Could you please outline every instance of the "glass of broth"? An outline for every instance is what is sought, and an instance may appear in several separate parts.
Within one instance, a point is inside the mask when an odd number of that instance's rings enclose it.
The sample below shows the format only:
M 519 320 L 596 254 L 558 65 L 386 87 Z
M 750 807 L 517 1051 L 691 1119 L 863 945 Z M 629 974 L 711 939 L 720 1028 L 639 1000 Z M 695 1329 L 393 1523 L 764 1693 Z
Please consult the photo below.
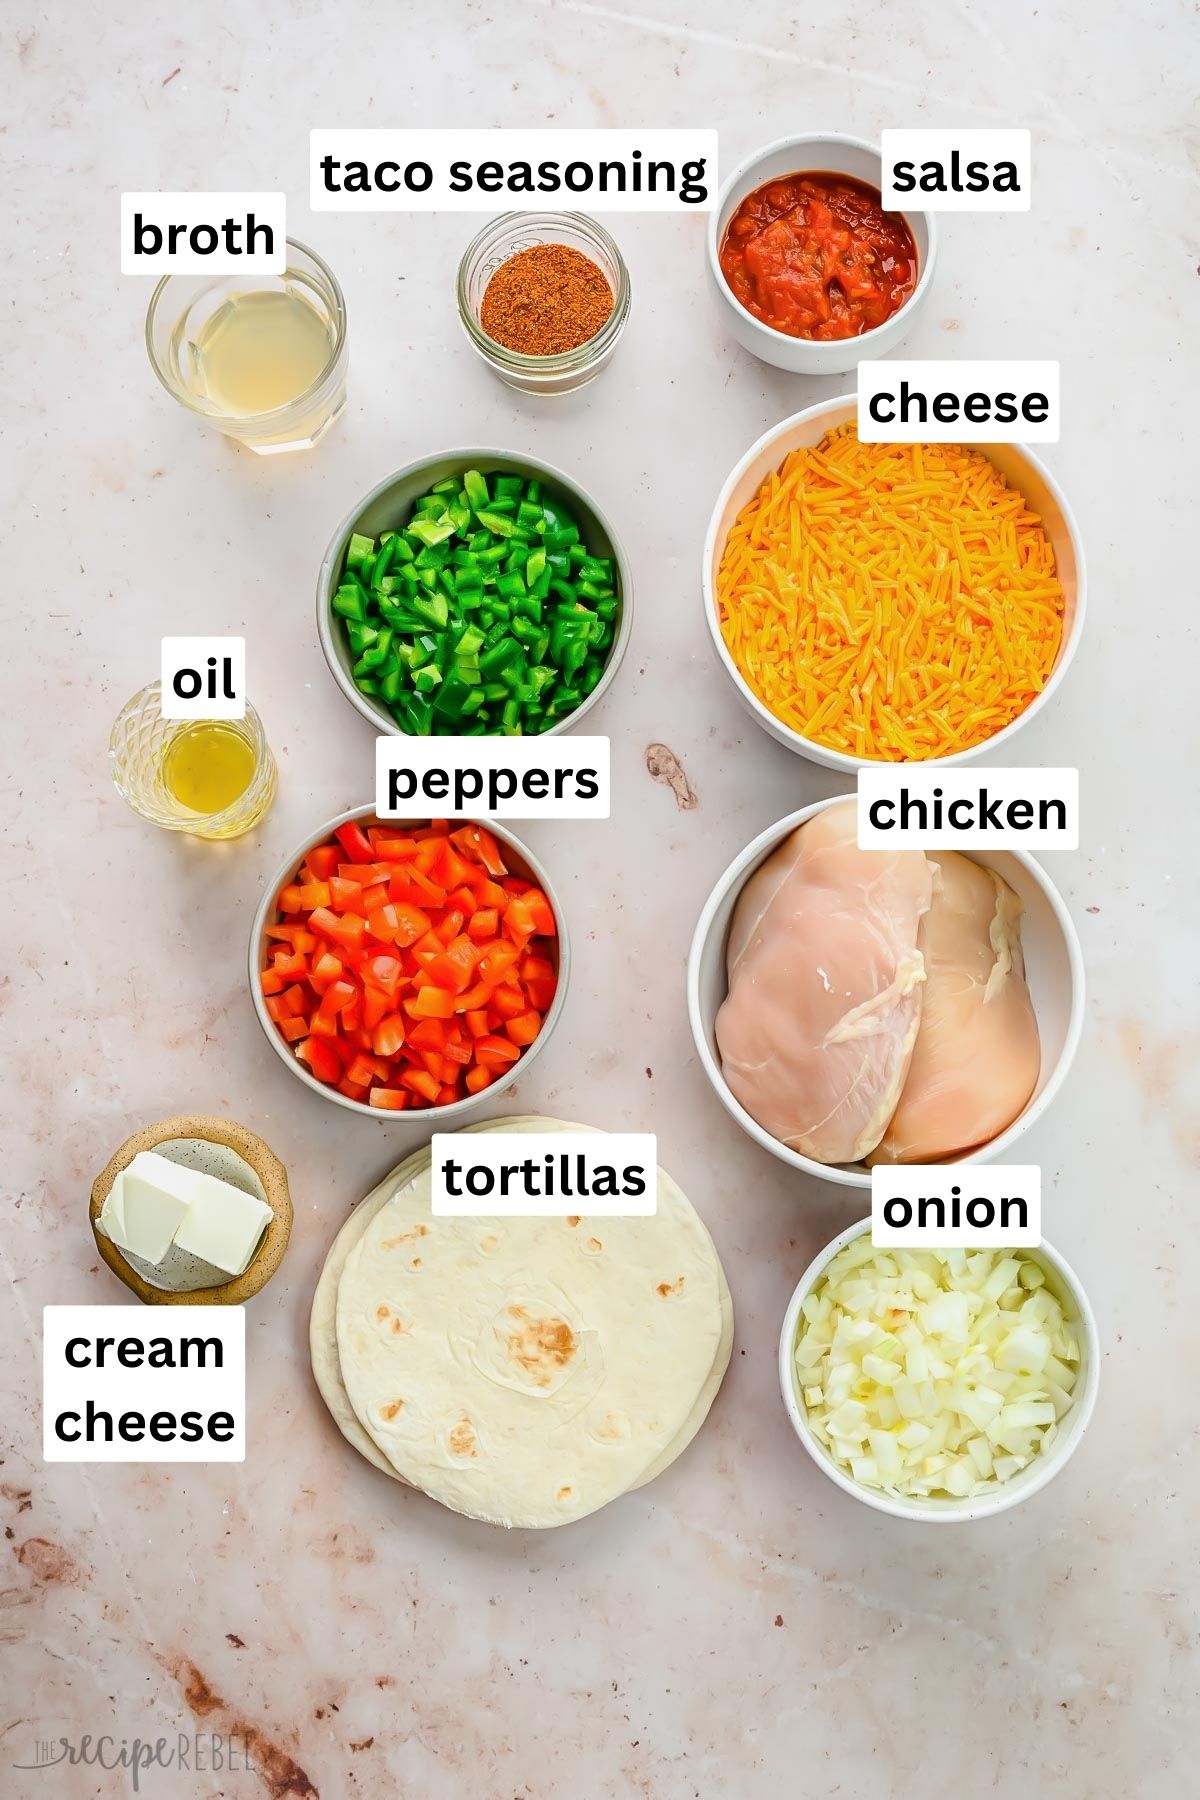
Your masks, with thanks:
M 283 275 L 169 275 L 159 282 L 152 295 L 146 321 L 146 345 L 153 369 L 167 391 L 185 407 L 260 456 L 313 447 L 344 409 L 348 358 L 345 302 L 331 269 L 311 250 L 289 237 Z
M 122 710 L 113 727 L 109 745 L 110 766 L 116 788 L 133 811 L 158 826 L 207 839 L 231 839 L 251 830 L 266 814 L 276 793 L 277 771 L 259 716 L 249 704 L 242 720 L 163 720 L 161 713 L 161 684 L 155 681 L 135 695 Z

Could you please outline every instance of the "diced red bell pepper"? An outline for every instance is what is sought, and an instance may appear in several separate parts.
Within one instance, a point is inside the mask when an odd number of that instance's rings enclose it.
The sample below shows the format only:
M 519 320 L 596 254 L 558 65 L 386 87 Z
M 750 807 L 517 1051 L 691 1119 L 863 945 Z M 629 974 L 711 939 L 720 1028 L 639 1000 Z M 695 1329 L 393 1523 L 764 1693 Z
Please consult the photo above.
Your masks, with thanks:
M 473 824 L 464 827 L 452 834 L 451 842 L 465 855 L 477 861 L 492 878 L 500 877 L 507 871 L 497 843 L 493 835 L 480 825 Z
M 392 1013 L 387 1015 L 375 1026 L 373 1034 L 373 1048 L 376 1055 L 385 1059 L 395 1056 L 405 1041 L 405 1026 L 401 1015 Z
M 407 1034 L 407 1042 L 421 1052 L 433 1051 L 440 1055 L 446 1043 L 447 1033 L 447 1022 L 441 1018 L 425 1017 L 414 1024 Z
M 394 995 L 403 977 L 403 966 L 398 957 L 386 954 L 377 954 L 366 959 L 362 972 L 364 982 L 379 988 L 389 995 Z
M 328 881 L 335 871 L 338 860 L 338 852 L 334 845 L 326 844 L 314 848 L 308 852 L 306 859 L 307 866 L 313 879 L 320 881 Z
M 401 1111 L 406 1110 L 410 1103 L 410 1095 L 402 1089 L 379 1086 L 371 1087 L 368 1099 L 370 1105 L 380 1110 Z
M 519 1016 L 528 1010 L 528 1002 L 520 987 L 510 982 L 504 982 L 495 988 L 488 1004 L 501 1020 L 507 1021 Z
M 540 1031 L 542 1023 L 541 1015 L 536 1011 L 530 1010 L 508 1020 L 506 1024 L 506 1034 L 515 1045 L 523 1048 L 533 1043 Z
M 322 993 L 343 974 L 343 962 L 330 952 L 325 951 L 314 962 L 309 978 L 312 985 L 318 993 Z
M 297 1054 L 309 1067 L 316 1079 L 334 1084 L 342 1078 L 342 1061 L 331 1044 L 325 1038 L 309 1036 L 300 1046 Z
M 414 1018 L 447 1018 L 452 1017 L 455 1009 L 455 995 L 448 990 L 432 984 L 415 989 L 411 997 L 405 1000 L 404 1009 Z
M 335 911 L 360 910 L 361 884 L 334 875 L 329 880 L 328 885 L 330 893 L 329 903 Z
M 352 983 L 339 979 L 333 981 L 325 991 L 318 1010 L 330 1014 L 338 1014 L 348 1007 L 356 998 L 358 990 Z
M 397 899 L 393 884 L 388 885 L 393 899 L 396 922 L 394 940 L 400 949 L 405 949 L 414 944 L 431 930 L 431 920 L 429 914 L 411 901 Z
M 364 991 L 361 1015 L 363 1028 L 371 1032 L 393 1008 L 393 1000 L 382 990 L 369 987 Z
M 350 821 L 337 828 L 334 834 L 352 863 L 369 864 L 375 860 L 375 854 L 369 839 L 359 824 L 354 821 Z
M 475 942 L 487 942 L 496 937 L 499 929 L 499 913 L 495 907 L 477 909 L 467 922 L 466 932 Z
M 442 919 L 435 927 L 435 934 L 443 944 L 448 944 L 461 933 L 465 920 L 465 914 L 459 908 L 448 908 Z
M 409 1069 L 401 1078 L 402 1084 L 424 1098 L 431 1104 L 437 1101 L 441 1086 L 437 1078 L 424 1069 Z
M 366 928 L 364 919 L 354 913 L 339 915 L 326 908 L 318 908 L 311 914 L 311 923 L 314 930 L 324 936 L 340 944 L 357 947 L 361 942 Z

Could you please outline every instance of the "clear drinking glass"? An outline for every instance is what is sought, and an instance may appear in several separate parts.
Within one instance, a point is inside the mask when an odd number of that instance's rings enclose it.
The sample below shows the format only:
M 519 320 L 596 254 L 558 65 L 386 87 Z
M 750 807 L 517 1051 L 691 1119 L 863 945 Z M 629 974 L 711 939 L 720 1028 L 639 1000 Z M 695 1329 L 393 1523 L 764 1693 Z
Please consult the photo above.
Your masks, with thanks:
M 616 243 L 595 221 L 580 213 L 509 213 L 492 220 L 469 245 L 460 264 L 457 281 L 457 299 L 461 322 L 474 348 L 500 378 L 513 387 L 530 394 L 557 395 L 574 391 L 593 379 L 609 362 L 628 317 L 631 293 L 628 271 Z M 613 292 L 614 309 L 596 335 L 570 351 L 546 356 L 530 356 L 504 347 L 483 330 L 479 315 L 488 283 L 499 266 L 521 251 L 540 244 L 564 244 L 582 253 L 600 268 Z
M 253 771 L 245 789 L 223 810 L 207 814 L 192 810 L 178 800 L 164 781 L 164 761 L 175 738 L 207 721 L 164 720 L 161 715 L 161 683 L 154 682 L 135 695 L 124 707 L 113 726 L 109 746 L 110 769 L 118 792 L 134 812 L 160 827 L 208 839 L 230 839 L 246 833 L 264 817 L 275 797 L 278 771 L 259 716 L 248 703 L 243 720 L 213 721 L 241 737 L 253 754 Z
M 327 431 L 345 406 L 348 357 L 345 302 L 339 285 L 331 270 L 315 252 L 289 237 L 286 270 L 282 275 L 251 273 L 218 276 L 173 274 L 160 280 L 151 298 L 146 321 L 146 345 L 153 370 L 165 388 L 179 403 L 255 453 L 268 455 L 313 447 Z M 301 393 L 269 411 L 235 412 L 216 404 L 201 392 L 190 373 L 196 357 L 195 344 L 216 312 L 238 294 L 259 294 L 267 291 L 296 293 L 316 311 L 329 332 L 330 354 L 324 369 Z

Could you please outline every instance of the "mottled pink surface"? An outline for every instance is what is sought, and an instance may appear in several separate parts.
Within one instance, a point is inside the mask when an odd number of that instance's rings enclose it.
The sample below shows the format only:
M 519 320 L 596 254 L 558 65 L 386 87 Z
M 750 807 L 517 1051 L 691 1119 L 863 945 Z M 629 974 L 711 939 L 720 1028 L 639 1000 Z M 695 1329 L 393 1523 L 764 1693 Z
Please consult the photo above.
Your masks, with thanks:
M 1139 21 L 1107 0 L 1081 14 L 872 4 L 863 9 L 657 5 L 652 18 L 581 0 L 523 8 L 213 4 L 171 15 L 140 0 L 57 16 L 14 0 L 4 24 L 6 595 L 4 1004 L 7 1038 L 4 1270 L 0 1794 L 126 1794 L 124 1774 L 17 1772 L 45 1738 L 242 1729 L 261 1773 L 144 1776 L 149 1795 L 769 1800 L 782 1793 L 895 1800 L 941 1795 L 1177 1800 L 1196 1789 L 1196 1192 L 1200 1050 L 1195 1001 L 1196 606 L 1185 439 L 1194 399 L 1196 216 L 1183 7 L 1164 0 Z M 753 1146 L 715 1103 L 693 1053 L 682 999 L 686 945 L 707 887 L 751 835 L 837 783 L 772 743 L 741 712 L 709 649 L 699 608 L 699 552 L 711 502 L 732 461 L 768 423 L 851 382 L 788 379 L 733 349 L 704 290 L 702 217 L 610 218 L 633 272 L 634 313 L 612 369 L 576 399 L 540 404 L 509 395 L 468 351 L 453 309 L 454 268 L 476 218 L 307 215 L 305 151 L 312 124 L 447 122 L 721 124 L 726 164 L 775 135 L 820 125 L 874 137 L 886 124 L 1025 123 L 1035 130 L 1033 212 L 945 219 L 937 287 L 907 354 L 1062 357 L 1065 433 L 1046 454 L 1077 507 L 1093 573 L 1089 630 L 1063 693 L 1017 742 L 1025 760 L 1081 767 L 1084 850 L 1053 862 L 1081 931 L 1092 988 L 1075 1075 L 1022 1150 L 1044 1164 L 1046 1229 L 1090 1287 L 1107 1349 L 1096 1421 L 1071 1467 L 1028 1506 L 979 1526 L 928 1531 L 878 1517 L 825 1482 L 792 1437 L 776 1391 L 775 1339 L 789 1292 L 812 1253 L 856 1214 L 855 1199 L 792 1174 Z M 458 1520 L 369 1470 L 334 1432 L 308 1375 L 305 1321 L 317 1267 L 345 1212 L 421 1134 L 351 1118 L 305 1094 L 262 1041 L 245 992 L 244 945 L 257 895 L 295 839 L 371 790 L 371 735 L 327 677 L 311 617 L 315 572 L 333 524 L 384 473 L 428 449 L 488 443 L 535 451 L 572 471 L 616 518 L 636 567 L 638 619 L 628 663 L 595 725 L 613 736 L 612 822 L 529 828 L 566 898 L 577 966 L 561 1032 L 506 1107 L 648 1130 L 716 1235 L 738 1310 L 734 1363 L 706 1430 L 667 1476 L 560 1534 L 509 1536 Z M 244 1467 L 44 1466 L 40 1453 L 40 1310 L 45 1303 L 123 1301 L 86 1228 L 89 1182 L 129 1130 L 180 1110 L 224 1112 L 260 1132 L 289 1166 L 298 1216 L 283 1270 L 248 1310 L 249 1452 Z M 344 421 L 313 456 L 261 463 L 206 434 L 156 388 L 140 344 L 149 284 L 117 273 L 121 189 L 287 187 L 291 229 L 329 257 L 349 298 L 352 396 Z M 259 835 L 221 850 L 156 833 L 125 812 L 104 766 L 110 720 L 157 668 L 160 634 L 245 632 L 252 693 L 280 758 L 281 798 Z M 688 811 L 646 773 L 648 744 L 674 751 L 699 802 Z

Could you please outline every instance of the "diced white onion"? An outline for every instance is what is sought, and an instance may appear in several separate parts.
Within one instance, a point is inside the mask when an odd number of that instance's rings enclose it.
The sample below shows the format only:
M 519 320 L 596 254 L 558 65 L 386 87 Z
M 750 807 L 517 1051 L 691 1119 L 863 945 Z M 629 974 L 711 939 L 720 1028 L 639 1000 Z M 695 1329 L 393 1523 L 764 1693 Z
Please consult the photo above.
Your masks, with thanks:
M 799 1384 L 811 1428 L 828 1453 L 862 1484 L 904 1497 L 968 1498 L 1006 1482 L 1051 1446 L 1074 1399 L 1080 1353 L 1074 1329 L 1035 1258 L 1023 1252 L 875 1250 L 865 1232 L 839 1253 L 804 1302 L 794 1355 Z

